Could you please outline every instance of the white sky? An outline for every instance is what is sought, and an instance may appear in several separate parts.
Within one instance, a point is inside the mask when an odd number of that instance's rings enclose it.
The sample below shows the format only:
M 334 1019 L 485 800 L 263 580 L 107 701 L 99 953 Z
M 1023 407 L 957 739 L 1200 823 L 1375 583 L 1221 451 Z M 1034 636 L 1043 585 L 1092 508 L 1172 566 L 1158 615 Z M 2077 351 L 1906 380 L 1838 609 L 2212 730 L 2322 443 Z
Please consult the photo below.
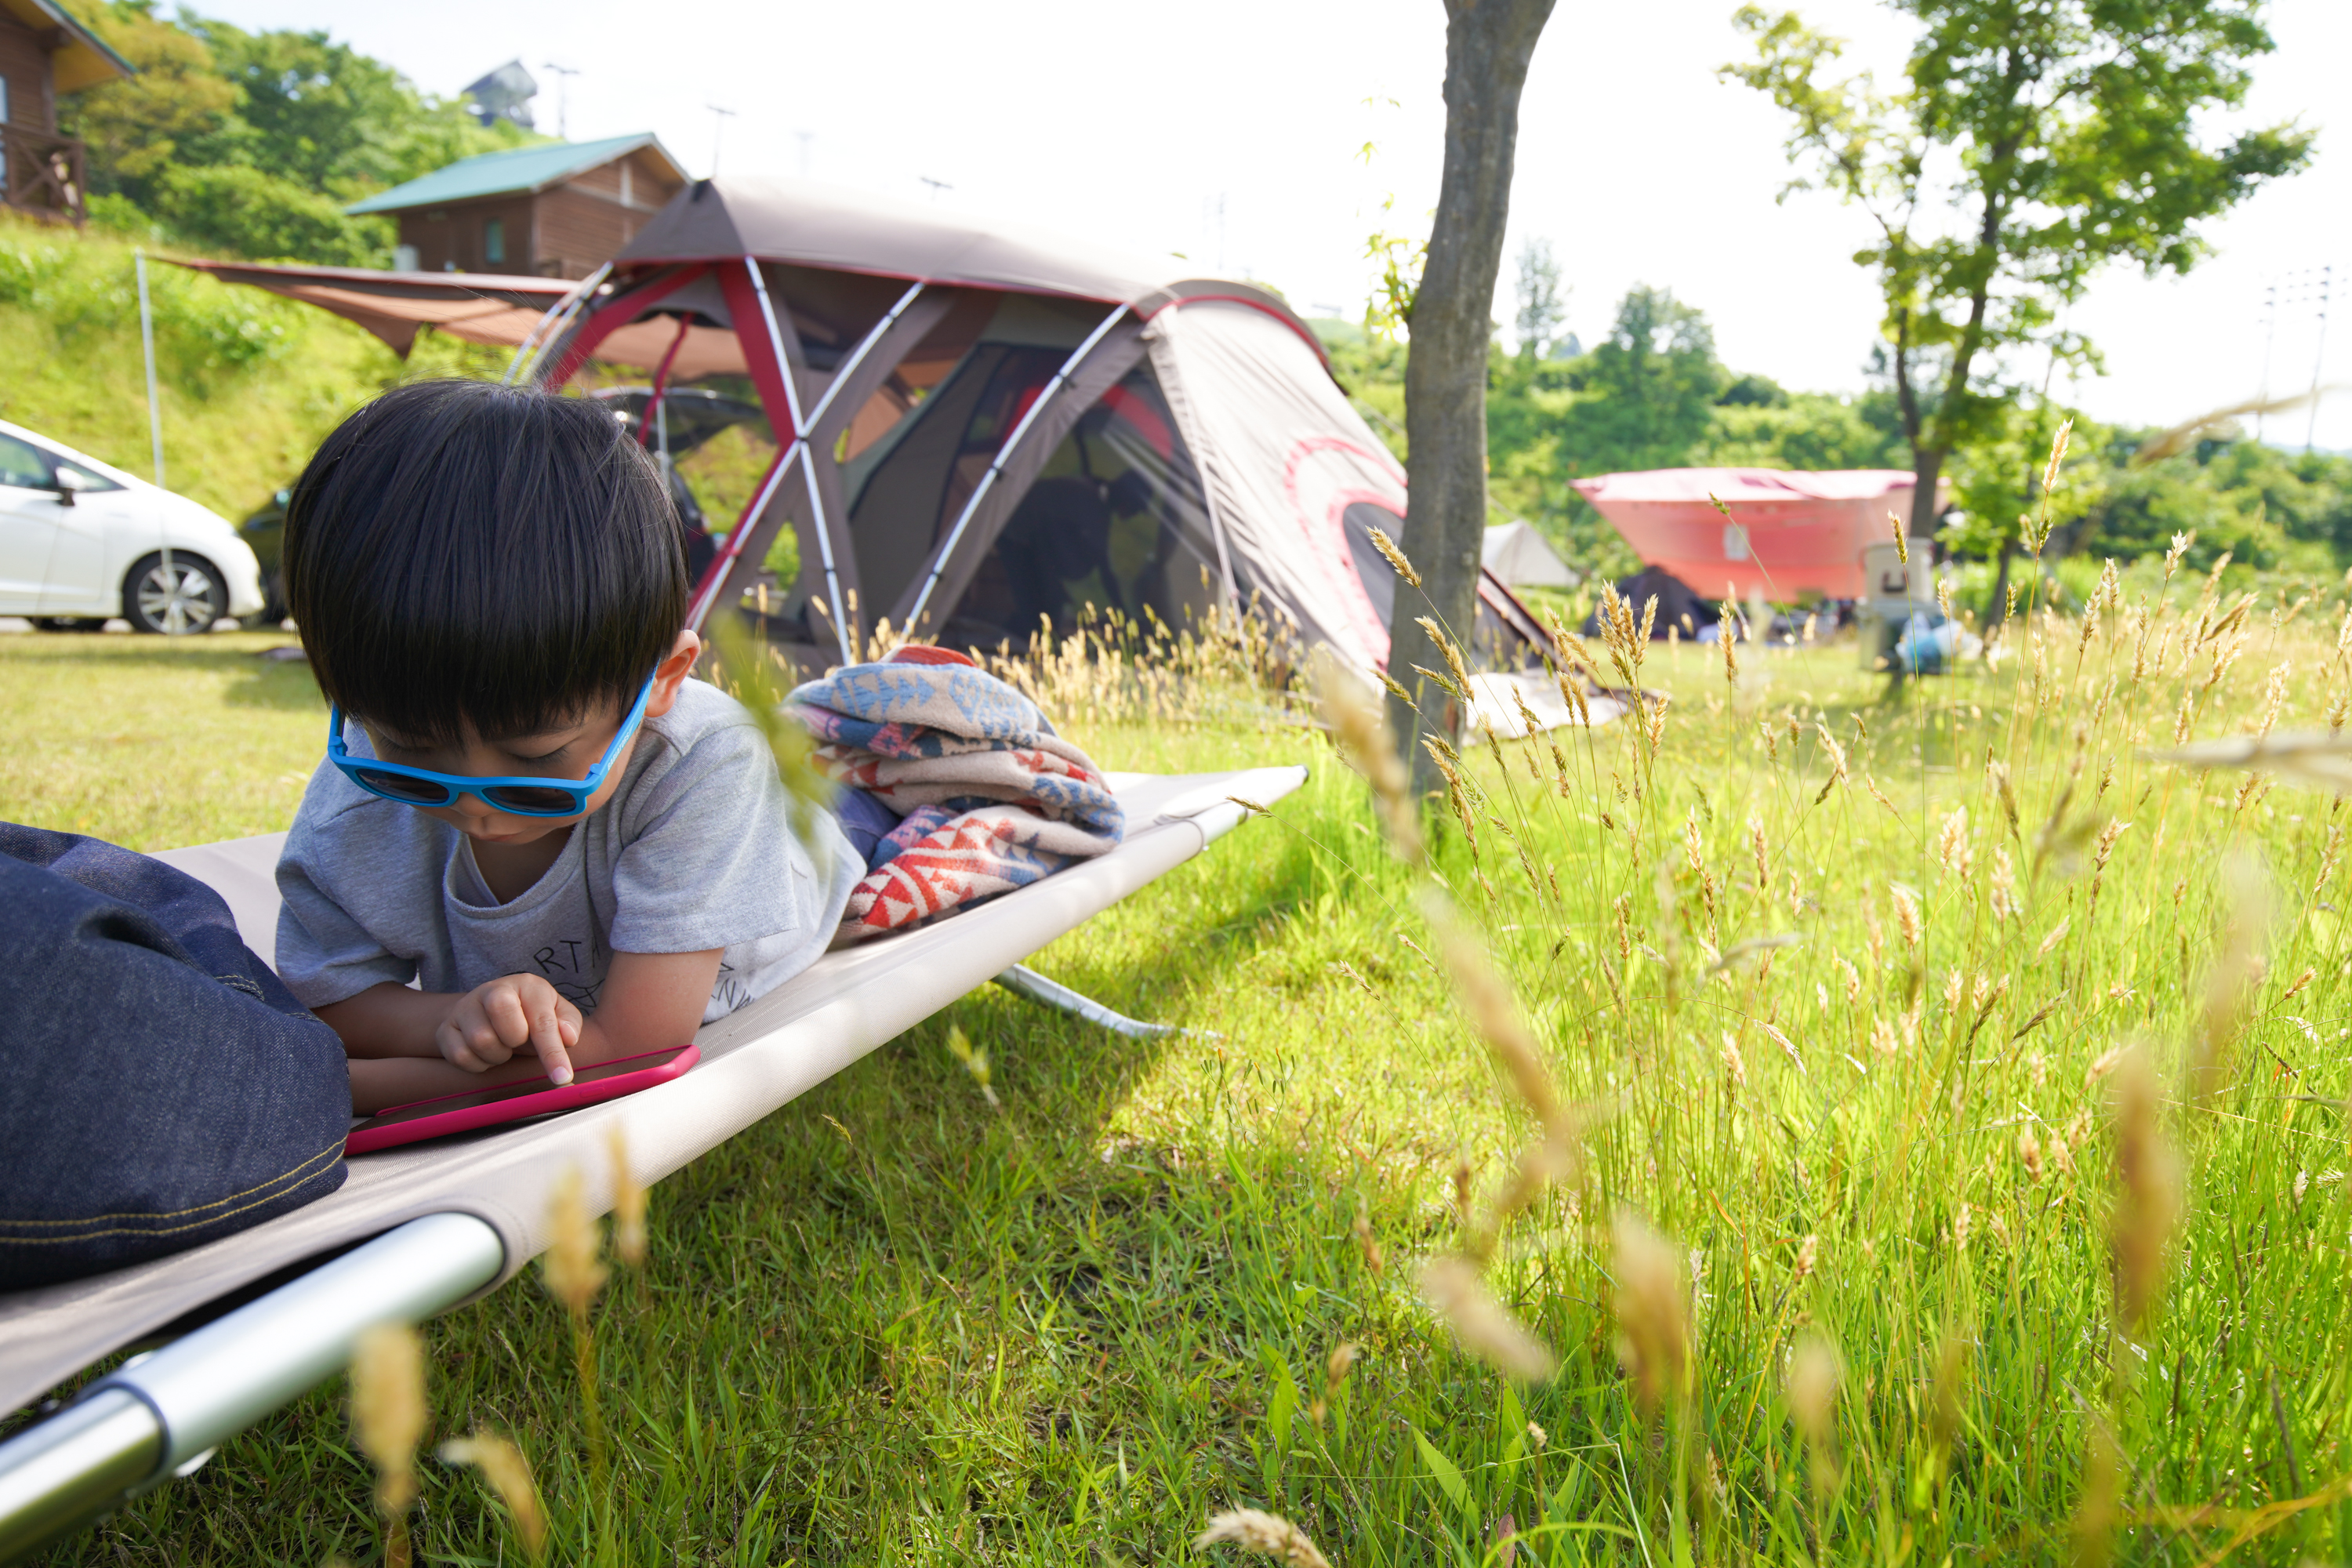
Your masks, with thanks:
M 1419 229 L 1434 203 L 1442 127 L 1443 14 L 1437 0 L 1362 0 L 1349 6 L 1198 0 L 1183 6 L 1050 0 L 998 7 L 908 0 L 886 5 L 701 0 L 199 0 L 198 9 L 247 27 L 324 27 L 445 94 L 518 55 L 541 80 L 540 127 L 555 130 L 560 81 L 546 63 L 570 65 L 568 130 L 575 140 L 652 129 L 695 174 L 711 170 L 715 104 L 733 110 L 719 153 L 721 172 L 800 174 L 1042 224 L 1139 252 L 1183 252 L 1206 271 L 1245 273 L 1278 286 L 1303 312 L 1358 314 L 1370 282 L 1363 240 L 1375 226 Z M 1508 321 L 1512 262 L 1525 237 L 1549 238 L 1571 286 L 1570 326 L 1590 342 L 1629 283 L 1664 285 L 1709 314 L 1726 363 L 1801 389 L 1858 390 L 1877 314 L 1870 280 L 1849 258 L 1868 236 L 1864 216 L 1816 193 L 1774 201 L 1787 176 L 1780 117 L 1759 94 L 1716 80 L 1715 68 L 1744 52 L 1727 20 L 1736 0 L 1561 1 L 1537 54 L 1523 105 L 1512 226 L 1496 314 Z M 2073 389 L 2094 417 L 2163 424 L 2253 395 L 2263 373 L 2263 287 L 2279 275 L 2334 263 L 2339 317 L 2352 283 L 2352 153 L 2324 110 L 2344 100 L 2341 61 L 2352 56 L 2352 7 L 2338 0 L 2273 0 L 2278 51 L 2257 65 L 2252 121 L 2300 118 L 2324 132 L 2314 168 L 2266 190 L 2208 231 L 2218 254 L 2185 280 L 2106 274 L 2071 321 L 2106 351 L 2108 374 Z M 1806 16 L 1855 40 L 1852 58 L 1893 77 L 1907 32 L 1874 0 L 1802 0 Z M 2282 313 L 2271 346 L 2273 390 L 2307 385 L 2320 336 L 2308 310 Z M 2322 406 L 2317 444 L 2352 449 L 2352 393 Z M 2326 348 L 2328 379 L 2352 381 L 2352 318 Z M 2303 436 L 2301 412 L 2272 423 L 2271 438 Z

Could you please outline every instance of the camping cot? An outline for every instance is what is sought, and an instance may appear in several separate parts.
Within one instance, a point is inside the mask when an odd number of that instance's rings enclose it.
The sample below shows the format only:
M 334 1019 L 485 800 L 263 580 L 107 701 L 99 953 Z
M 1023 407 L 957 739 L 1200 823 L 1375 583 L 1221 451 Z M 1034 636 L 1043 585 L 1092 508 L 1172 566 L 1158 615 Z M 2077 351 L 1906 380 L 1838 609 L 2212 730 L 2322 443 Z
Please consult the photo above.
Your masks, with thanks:
M 360 1331 L 380 1321 L 421 1320 L 478 1297 L 513 1276 L 549 1244 L 548 1205 L 553 1184 L 577 1169 L 595 1213 L 611 1206 L 610 1130 L 621 1127 L 635 1180 L 651 1184 L 991 979 L 1126 1032 L 1164 1032 L 1123 1017 L 1020 967 L 1022 960 L 1202 850 L 1249 815 L 1297 789 L 1307 769 L 1289 765 L 1201 775 L 1109 775 L 1129 826 L 1120 846 L 950 920 L 840 949 L 771 994 L 699 1031 L 700 1064 L 677 1079 L 634 1096 L 537 1121 L 355 1157 L 338 1192 L 247 1231 L 179 1254 L 84 1279 L 0 1297 L 0 1410 L 16 1410 L 113 1353 L 159 1338 L 171 1342 L 92 1383 L 77 1399 L 0 1444 L 0 1562 L 14 1558 L 203 1462 L 219 1443 L 341 1369 Z M 165 852 L 158 856 L 221 892 L 247 943 L 267 960 L 274 952 L 278 900 L 273 870 L 283 834 Z

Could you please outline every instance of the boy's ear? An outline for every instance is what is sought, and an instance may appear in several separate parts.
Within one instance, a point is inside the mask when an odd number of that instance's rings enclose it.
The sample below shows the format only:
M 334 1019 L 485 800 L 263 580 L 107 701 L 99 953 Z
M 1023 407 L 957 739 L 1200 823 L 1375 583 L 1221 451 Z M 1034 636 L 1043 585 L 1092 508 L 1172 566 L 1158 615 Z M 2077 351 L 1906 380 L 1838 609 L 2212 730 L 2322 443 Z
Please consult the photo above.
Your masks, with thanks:
M 694 667 L 702 647 L 701 640 L 693 630 L 681 630 L 668 653 L 657 668 L 651 694 L 646 711 L 648 718 L 665 716 L 675 704 L 683 683 Z

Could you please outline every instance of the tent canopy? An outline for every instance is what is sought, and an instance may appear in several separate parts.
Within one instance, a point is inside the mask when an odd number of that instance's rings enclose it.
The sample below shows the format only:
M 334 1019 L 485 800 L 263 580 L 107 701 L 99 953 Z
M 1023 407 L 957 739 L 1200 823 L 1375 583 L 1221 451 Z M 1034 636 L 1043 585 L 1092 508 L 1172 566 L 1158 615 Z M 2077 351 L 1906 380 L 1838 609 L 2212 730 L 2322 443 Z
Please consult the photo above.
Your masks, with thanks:
M 1907 523 L 1916 480 L 1909 471 L 1881 469 L 1810 472 L 1754 468 L 1686 468 L 1611 474 L 1573 481 L 1575 488 L 1606 518 L 1647 564 L 1672 574 L 1705 596 L 1790 601 L 1809 591 L 1835 598 L 1855 598 L 1864 592 L 1861 552 L 1866 543 L 1890 537 L 1889 514 Z
M 1582 579 L 1565 563 L 1533 525 L 1521 519 L 1488 527 L 1486 531 L 1481 563 L 1508 586 L 1574 587 Z
M 685 190 L 552 322 L 530 365 L 536 380 L 559 386 L 625 338 L 676 344 L 678 359 L 655 374 L 656 396 L 698 361 L 750 382 L 777 443 L 773 459 L 695 600 L 694 619 L 743 603 L 781 527 L 796 531 L 802 574 L 766 595 L 770 634 L 813 667 L 846 656 L 854 629 L 881 621 L 953 646 L 991 646 L 1066 632 L 1090 609 L 1181 628 L 1213 609 L 1269 611 L 1366 668 L 1384 663 L 1395 578 L 1370 543 L 1370 531 L 1402 531 L 1404 473 L 1333 384 L 1319 342 L 1277 295 L 1250 283 L 1203 278 L 1027 229 L 800 182 L 701 181 Z M 1522 651 L 1541 631 L 1499 582 L 1482 584 L 1479 642 Z

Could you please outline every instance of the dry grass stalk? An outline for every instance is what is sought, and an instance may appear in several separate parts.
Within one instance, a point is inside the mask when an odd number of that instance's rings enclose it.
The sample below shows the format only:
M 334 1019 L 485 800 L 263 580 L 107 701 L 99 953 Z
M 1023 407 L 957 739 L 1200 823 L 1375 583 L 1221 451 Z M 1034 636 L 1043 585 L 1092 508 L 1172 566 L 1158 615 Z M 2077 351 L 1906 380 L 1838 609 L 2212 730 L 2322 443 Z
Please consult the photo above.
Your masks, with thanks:
M 1376 1279 L 1384 1278 L 1384 1256 L 1374 1233 L 1368 1207 L 1360 1200 L 1358 1210 L 1351 1230 L 1356 1244 L 1366 1266 Z
M 1687 1391 L 1690 1347 L 1686 1307 L 1688 1294 L 1681 1276 L 1682 1263 L 1675 1246 L 1629 1210 L 1620 1209 L 1613 1223 L 1614 1308 L 1620 1329 L 1620 1358 L 1633 1382 L 1635 1400 L 1645 1415 L 1654 1415 L 1668 1398 L 1679 1405 Z
M 583 1173 L 573 1166 L 558 1178 L 550 1196 L 550 1247 L 541 1262 L 546 1289 L 566 1308 L 576 1322 L 584 1322 L 591 1302 L 608 1279 L 608 1270 L 599 1256 L 598 1227 L 587 1211 Z
M 1790 1352 L 1784 1380 L 1784 1392 L 1790 1415 L 1807 1445 L 1811 1481 L 1817 1499 L 1825 1498 L 1834 1488 L 1837 1477 L 1835 1420 L 1837 1395 L 1842 1374 L 1841 1360 L 1835 1347 L 1819 1334 L 1806 1334 Z
M 1331 1568 L 1328 1560 L 1305 1533 L 1283 1517 L 1258 1510 L 1240 1509 L 1212 1515 L 1205 1529 L 1192 1542 L 1196 1552 L 1219 1543 L 1233 1543 L 1247 1552 L 1275 1558 L 1293 1568 Z
M 400 1521 L 415 1499 L 414 1455 L 427 1421 L 425 1363 L 421 1342 L 415 1331 L 404 1323 L 377 1324 L 362 1331 L 355 1343 L 350 1370 L 352 1419 L 359 1446 L 377 1469 L 376 1505 L 388 1521 Z
M 1398 574 L 1415 589 L 1422 588 L 1422 578 L 1401 550 L 1383 531 L 1374 529 L 1368 531 L 1375 547 Z
M 613 1167 L 614 1196 L 614 1250 L 620 1260 L 632 1267 L 642 1266 L 647 1255 L 646 1190 L 636 1179 L 628 1157 L 625 1131 L 617 1121 L 609 1131 L 608 1147 Z
M 1488 1289 L 1477 1268 L 1467 1259 L 1451 1255 L 1433 1258 L 1423 1271 L 1421 1282 L 1423 1296 L 1448 1324 L 1463 1349 L 1505 1374 L 1534 1382 L 1550 1378 L 1557 1370 L 1557 1362 L 1550 1350 L 1530 1333 Z
M 992 1109 L 1001 1112 L 1004 1107 L 992 1087 L 991 1063 L 984 1050 L 973 1046 L 959 1026 L 951 1025 L 947 1040 L 948 1048 L 972 1079 Z
M 1343 1387 L 1352 1365 L 1359 1356 L 1361 1347 L 1352 1342 L 1344 1342 L 1335 1348 L 1327 1361 L 1327 1376 L 1322 1391 L 1309 1407 L 1310 1417 L 1319 1428 L 1323 1425 L 1330 1405 Z
M 1410 783 L 1383 714 L 1353 675 L 1319 648 L 1312 662 L 1312 678 L 1327 724 L 1371 785 L 1392 852 L 1408 866 L 1420 866 L 1423 852 L 1420 824 L 1410 795 Z
M 2179 1162 L 2164 1137 L 2157 1075 L 2145 1047 L 2126 1052 L 2116 1074 L 2113 1095 L 2116 1148 L 2116 1199 L 2109 1225 L 2117 1328 L 2126 1335 L 2136 1335 L 2145 1322 L 2161 1288 L 2171 1233 L 2180 1213 Z
M 467 1437 L 447 1440 L 436 1450 L 443 1464 L 472 1467 L 479 1470 L 513 1521 L 532 1563 L 544 1560 L 547 1526 L 528 1461 L 514 1443 L 499 1435 L 478 1431 Z

